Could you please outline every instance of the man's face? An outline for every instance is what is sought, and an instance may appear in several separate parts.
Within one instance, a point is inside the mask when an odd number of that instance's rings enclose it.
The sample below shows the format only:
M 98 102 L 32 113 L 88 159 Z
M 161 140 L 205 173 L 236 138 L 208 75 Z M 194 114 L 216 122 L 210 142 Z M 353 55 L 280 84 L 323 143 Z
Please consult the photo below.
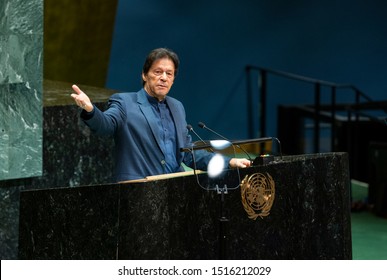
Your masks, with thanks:
M 175 74 L 175 67 L 173 61 L 168 58 L 163 58 L 155 61 L 152 65 L 147 74 L 142 73 L 142 77 L 145 82 L 144 88 L 148 94 L 156 98 L 160 101 L 164 99 L 170 90 L 174 80 Z

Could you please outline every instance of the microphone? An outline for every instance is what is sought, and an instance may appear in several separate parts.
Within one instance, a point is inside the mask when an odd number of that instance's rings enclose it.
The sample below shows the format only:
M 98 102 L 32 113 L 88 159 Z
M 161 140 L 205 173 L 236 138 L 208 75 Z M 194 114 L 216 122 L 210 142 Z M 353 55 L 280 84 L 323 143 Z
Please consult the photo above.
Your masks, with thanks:
M 232 143 L 232 141 L 222 135 L 221 135 L 215 131 L 207 127 L 203 122 L 199 122 L 198 125 L 199 127 L 207 130 L 213 133 L 223 139 Z M 253 162 L 253 160 L 244 148 L 243 149 L 240 145 L 236 145 L 236 147 L 243 151 L 246 155 L 250 161 L 252 164 Z
M 202 139 L 196 132 L 193 128 L 192 125 L 188 124 L 187 124 L 186 128 L 191 132 L 193 132 L 198 139 L 200 139 L 201 142 L 205 144 L 207 144 L 207 142 Z M 211 149 L 210 150 L 211 152 L 215 152 Z

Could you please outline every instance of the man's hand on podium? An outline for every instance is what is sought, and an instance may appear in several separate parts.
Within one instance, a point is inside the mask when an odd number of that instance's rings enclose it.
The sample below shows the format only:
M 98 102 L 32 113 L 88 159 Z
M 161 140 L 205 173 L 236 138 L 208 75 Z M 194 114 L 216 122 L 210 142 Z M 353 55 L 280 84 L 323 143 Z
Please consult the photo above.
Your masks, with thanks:
M 246 168 L 251 166 L 251 161 L 245 158 L 232 158 L 229 163 L 229 166 L 232 168 Z

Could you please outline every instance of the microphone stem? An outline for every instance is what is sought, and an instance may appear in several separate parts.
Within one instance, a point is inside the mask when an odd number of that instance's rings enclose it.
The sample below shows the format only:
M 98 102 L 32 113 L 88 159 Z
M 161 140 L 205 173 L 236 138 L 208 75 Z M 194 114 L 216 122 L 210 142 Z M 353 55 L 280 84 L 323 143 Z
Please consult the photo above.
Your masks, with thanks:
M 223 139 L 232 143 L 232 141 L 231 141 L 225 137 L 221 135 L 215 131 L 209 128 L 205 125 L 203 123 L 199 123 L 199 126 L 202 128 L 206 129 Z M 239 145 L 236 145 L 236 147 L 243 151 L 251 162 L 253 162 L 252 158 L 250 156 L 248 152 L 247 154 L 247 151 Z

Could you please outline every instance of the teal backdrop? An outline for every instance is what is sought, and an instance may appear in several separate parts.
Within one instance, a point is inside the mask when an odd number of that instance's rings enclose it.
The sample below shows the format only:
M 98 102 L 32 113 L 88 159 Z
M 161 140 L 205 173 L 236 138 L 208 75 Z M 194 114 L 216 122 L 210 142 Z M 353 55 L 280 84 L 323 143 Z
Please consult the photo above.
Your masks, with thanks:
M 321 1 L 312 0 L 280 1 L 262 0 L 197 1 L 119 0 L 106 87 L 127 91 L 137 90 L 141 85 L 141 70 L 144 58 L 149 50 L 158 47 L 168 47 L 174 49 L 181 57 L 181 71 L 170 94 L 181 100 L 186 106 L 188 122 L 198 129 L 203 138 L 215 137 L 196 127 L 197 122 L 202 121 L 212 128 L 230 138 L 238 139 L 247 137 L 246 88 L 245 66 L 248 64 L 281 70 L 328 81 L 353 84 L 375 100 L 386 99 L 387 53 L 387 23 L 385 19 L 387 12 L 387 2 L 380 0 L 371 1 L 353 0 L 337 1 L 333 0 Z M 310 104 L 313 99 L 313 87 L 291 83 L 285 79 L 271 78 L 268 82 L 268 114 L 267 135 L 259 135 L 259 126 L 255 136 L 277 136 L 277 104 Z M 339 98 L 345 100 L 349 98 L 345 91 Z

